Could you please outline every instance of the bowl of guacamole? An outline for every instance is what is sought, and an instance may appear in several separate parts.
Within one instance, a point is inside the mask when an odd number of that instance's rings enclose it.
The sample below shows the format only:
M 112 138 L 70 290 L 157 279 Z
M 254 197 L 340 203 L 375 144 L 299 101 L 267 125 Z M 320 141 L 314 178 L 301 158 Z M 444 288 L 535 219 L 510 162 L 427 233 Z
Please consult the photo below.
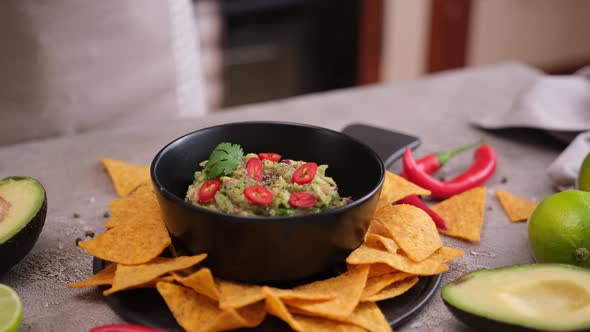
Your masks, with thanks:
M 274 285 L 291 284 L 325 276 L 343 267 L 348 254 L 362 243 L 377 204 L 385 176 L 385 168 L 381 159 L 370 147 L 338 131 L 306 124 L 279 122 L 237 122 L 199 129 L 171 141 L 158 152 L 151 163 L 151 178 L 161 209 L 163 219 L 177 249 L 192 254 L 208 253 L 204 263 L 217 277 L 240 282 L 270 284 Z

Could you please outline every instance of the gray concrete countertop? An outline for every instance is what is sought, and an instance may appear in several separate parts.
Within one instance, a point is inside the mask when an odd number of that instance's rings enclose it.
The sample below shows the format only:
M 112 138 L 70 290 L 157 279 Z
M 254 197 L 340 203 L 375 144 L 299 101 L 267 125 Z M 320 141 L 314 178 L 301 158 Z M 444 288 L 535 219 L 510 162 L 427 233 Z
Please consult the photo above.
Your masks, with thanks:
M 24 143 L 0 148 L 0 178 L 13 175 L 26 175 L 36 177 L 46 186 L 49 206 L 45 227 L 35 247 L 22 262 L 1 278 L 0 282 L 14 287 L 22 299 L 24 307 L 22 331 L 85 331 L 94 326 L 122 321 L 106 304 L 95 289 L 68 290 L 66 283 L 84 279 L 91 275 L 92 257 L 75 246 L 75 239 L 83 236 L 86 231 L 102 232 L 107 203 L 115 197 L 110 181 L 98 162 L 99 158 L 106 157 L 147 165 L 161 147 L 179 135 L 210 125 L 247 120 L 279 120 L 309 123 L 338 130 L 353 122 L 362 122 L 419 136 L 423 142 L 416 155 L 447 149 L 483 138 L 496 149 L 498 156 L 498 171 L 487 184 L 489 190 L 481 244 L 472 244 L 444 237 L 445 244 L 465 250 L 465 256 L 452 263 L 443 284 L 470 270 L 531 262 L 525 223 L 511 224 L 503 213 L 493 191 L 498 188 L 538 201 L 554 191 L 544 171 L 563 147 L 543 133 L 529 130 L 509 130 L 486 132 L 471 126 L 468 120 L 487 113 L 507 111 L 520 93 L 541 74 L 531 68 L 517 64 L 504 64 L 475 70 L 450 72 L 422 80 L 346 90 L 242 107 L 196 119 L 156 119 L 147 114 L 140 117 L 123 119 L 107 128 L 74 136 Z M 397 331 L 469 331 L 449 314 L 437 293 L 421 312 Z M 465 155 L 448 164 L 445 171 L 455 173 L 470 163 L 471 156 Z M 393 169 L 400 170 L 398 161 Z M 72 218 L 76 212 L 81 218 Z M 504 184 L 501 177 L 508 177 Z

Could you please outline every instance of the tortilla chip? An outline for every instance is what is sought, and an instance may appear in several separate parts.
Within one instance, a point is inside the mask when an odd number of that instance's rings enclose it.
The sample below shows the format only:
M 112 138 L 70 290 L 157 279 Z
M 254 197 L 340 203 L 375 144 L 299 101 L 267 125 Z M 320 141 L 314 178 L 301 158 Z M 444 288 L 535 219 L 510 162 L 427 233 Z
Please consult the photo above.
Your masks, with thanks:
M 302 331 L 311 332 L 365 332 L 366 330 L 360 327 L 350 324 L 343 322 L 332 320 L 306 316 L 302 315 L 293 315 L 293 318 L 302 329 Z
M 403 294 L 414 286 L 418 282 L 419 278 L 415 276 L 413 277 L 407 278 L 400 281 L 394 283 L 375 294 L 365 299 L 367 301 L 375 302 L 379 301 L 393 298 Z
M 140 265 L 118 265 L 115 274 L 113 286 L 102 294 L 109 295 L 119 291 L 135 287 L 139 285 L 145 284 L 167 273 L 187 268 L 197 264 L 206 258 L 207 254 L 199 254 L 201 255 L 189 256 L 183 256 L 175 258 L 169 258 L 159 257 L 153 260 L 152 262 Z
M 382 312 L 375 302 L 365 302 L 359 304 L 354 311 L 345 321 L 361 327 L 367 331 L 376 332 L 391 332 L 392 330 L 388 322 L 384 316 Z
M 151 179 L 149 166 L 137 166 L 116 160 L 108 159 L 101 159 L 103 166 L 107 171 L 110 176 L 116 191 L 119 197 L 124 197 L 136 188 L 143 183 L 150 182 Z
M 391 237 L 410 259 L 417 262 L 421 261 L 429 256 L 436 250 L 443 245 L 436 227 L 434 223 L 428 214 L 422 210 L 414 206 L 406 204 L 399 204 L 385 207 L 376 214 L 375 218 L 388 229 Z
M 369 265 L 370 269 L 369 270 L 368 278 L 371 278 L 388 274 L 390 273 L 399 272 L 398 270 L 386 264 L 382 263 L 375 263 Z
M 295 307 L 310 315 L 328 318 L 342 319 L 351 314 L 358 303 L 366 282 L 369 268 L 366 266 L 354 267 L 348 271 L 336 277 L 311 283 L 294 288 L 293 292 L 310 293 L 315 293 L 329 296 L 333 296 L 333 300 L 321 301 L 313 301 L 298 299 L 285 299 L 284 301 L 287 305 Z
M 400 176 L 390 171 L 386 171 L 385 181 L 382 187 L 381 193 L 377 207 L 377 209 L 390 205 L 399 200 L 411 195 L 431 195 L 430 191 L 420 187 Z
M 379 215 L 383 209 L 378 209 L 375 213 L 367 231 L 366 235 L 371 234 L 379 235 L 385 237 L 390 237 L 389 232 L 386 227 L 379 222 L 375 217 Z
M 144 215 L 149 214 L 160 216 L 161 213 L 159 204 L 154 190 L 151 184 L 147 183 L 139 186 L 127 196 L 119 199 L 114 200 L 108 203 L 112 217 L 103 225 L 107 228 L 111 228 L 126 223 L 129 219 L 138 214 Z
M 244 284 L 223 280 L 219 280 L 219 288 L 220 292 L 219 301 L 220 308 L 224 309 L 231 308 L 240 308 L 255 303 L 264 299 L 265 297 L 262 287 L 264 286 Z
M 443 246 L 433 253 L 429 258 L 430 259 L 435 260 L 441 263 L 446 263 L 464 255 L 464 251 L 450 247 Z
M 269 287 L 263 286 L 262 291 L 265 297 L 266 309 L 267 312 L 279 318 L 284 321 L 293 329 L 297 331 L 309 331 L 309 329 L 304 330 L 302 326 L 296 321 L 289 311 L 285 305 L 275 293 L 271 291 Z
M 388 265 L 397 270 L 416 275 L 436 275 L 448 271 L 448 266 L 437 261 L 428 258 L 418 262 L 414 262 L 407 257 L 399 254 L 393 254 L 362 245 L 348 256 L 347 263 L 353 265 L 367 265 L 378 263 L 383 263 Z
M 484 219 L 484 213 L 487 194 L 487 187 L 478 187 L 451 197 L 431 207 L 431 209 L 447 221 L 448 229 L 438 231 L 446 235 L 474 242 L 480 242 Z
M 70 288 L 81 288 L 94 286 L 105 285 L 112 285 L 114 277 L 117 264 L 110 264 L 96 274 L 85 280 L 77 283 L 69 283 L 67 286 Z
M 210 298 L 217 301 L 219 300 L 219 291 L 211 273 L 210 269 L 206 268 L 201 268 L 201 269 L 185 277 L 175 275 L 175 279 L 180 283 L 186 286 L 191 288 L 197 292 Z
M 178 323 L 187 331 L 217 331 L 235 329 L 243 327 L 253 327 L 259 325 L 265 317 L 264 305 L 261 303 L 250 306 L 241 310 L 223 310 L 219 308 L 216 302 L 205 296 L 199 294 L 190 288 L 165 282 L 158 282 L 157 288 Z
M 369 298 L 383 289 L 396 282 L 413 276 L 414 275 L 403 272 L 393 272 L 385 275 L 381 275 L 377 277 L 368 278 L 366 285 L 361 296 L 361 302 L 365 302 Z
M 509 218 L 511 222 L 518 222 L 527 221 L 535 209 L 537 205 L 536 203 L 529 200 L 524 199 L 505 191 L 499 190 L 495 191 L 496 196 L 500 202 L 505 212 Z
M 94 256 L 110 262 L 118 263 L 128 265 L 133 265 L 146 263 L 152 260 L 162 253 L 171 243 L 171 239 L 159 213 L 157 215 L 147 212 L 143 212 L 135 215 L 119 226 L 111 229 L 85 242 L 79 242 L 79 246 L 84 249 L 90 254 Z
M 397 254 L 399 249 L 398 245 L 390 238 L 375 234 L 367 234 L 364 244 L 372 248 L 380 250 L 389 252 L 393 254 Z
M 264 319 L 266 315 L 265 303 L 263 301 L 250 305 L 240 309 L 234 309 L 222 310 L 212 322 L 205 322 L 207 326 L 201 329 L 204 331 L 224 331 L 238 329 L 238 328 L 253 327 L 258 326 Z

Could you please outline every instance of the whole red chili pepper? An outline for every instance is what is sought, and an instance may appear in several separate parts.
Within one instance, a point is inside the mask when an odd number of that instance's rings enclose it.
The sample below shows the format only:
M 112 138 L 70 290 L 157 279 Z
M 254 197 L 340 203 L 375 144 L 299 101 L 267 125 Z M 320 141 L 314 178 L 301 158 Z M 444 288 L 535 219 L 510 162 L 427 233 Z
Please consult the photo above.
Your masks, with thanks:
M 469 189 L 479 186 L 489 179 L 495 172 L 497 162 L 494 150 L 488 145 L 482 145 L 476 149 L 474 156 L 474 162 L 464 173 L 448 181 L 443 182 L 436 179 L 419 167 L 413 157 L 410 149 L 406 148 L 402 159 L 405 173 L 409 180 L 423 188 L 430 190 L 433 198 L 446 198 L 463 192 Z
M 467 145 L 466 145 L 447 152 L 442 152 L 430 154 L 423 157 L 417 161 L 417 165 L 428 174 L 432 174 L 436 172 L 454 156 L 474 147 L 481 143 L 479 142 Z M 445 220 L 432 210 L 416 195 L 410 195 L 398 201 L 399 203 L 412 205 L 421 209 L 431 217 L 437 227 L 447 231 L 447 225 Z M 407 179 L 406 173 L 402 171 L 399 175 Z
M 481 144 L 479 140 L 478 142 L 467 145 L 462 146 L 450 151 L 441 152 L 429 154 L 423 157 L 416 162 L 418 166 L 428 174 L 432 174 L 436 172 L 448 162 L 452 158 L 457 155 L 475 147 Z M 399 175 L 407 179 L 405 171 L 402 171 Z

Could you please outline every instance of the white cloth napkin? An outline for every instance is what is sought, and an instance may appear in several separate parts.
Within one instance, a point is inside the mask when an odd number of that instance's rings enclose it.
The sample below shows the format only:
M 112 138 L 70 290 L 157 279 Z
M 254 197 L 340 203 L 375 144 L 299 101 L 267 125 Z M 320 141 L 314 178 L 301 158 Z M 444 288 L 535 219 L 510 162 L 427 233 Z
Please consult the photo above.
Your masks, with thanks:
M 511 109 L 504 113 L 493 113 L 486 117 L 471 120 L 474 125 L 487 129 L 516 128 L 532 128 L 544 130 L 560 140 L 566 141 L 570 144 L 547 169 L 547 174 L 558 189 L 563 190 L 577 187 L 576 181 L 580 166 L 584 158 L 590 151 L 590 65 L 572 75 L 550 76 L 544 76 L 530 86 L 516 101 Z

